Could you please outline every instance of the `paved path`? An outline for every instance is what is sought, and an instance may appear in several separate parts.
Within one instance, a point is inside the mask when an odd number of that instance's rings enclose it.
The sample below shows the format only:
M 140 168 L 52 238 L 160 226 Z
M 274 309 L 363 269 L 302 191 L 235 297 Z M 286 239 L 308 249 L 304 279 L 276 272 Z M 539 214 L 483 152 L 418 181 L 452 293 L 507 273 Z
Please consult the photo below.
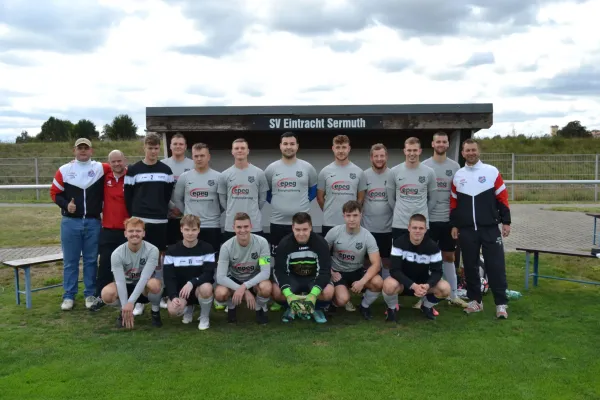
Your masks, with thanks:
M 593 219 L 583 213 L 551 211 L 547 210 L 553 205 L 516 204 L 511 206 L 513 222 L 511 235 L 505 241 L 506 251 L 515 251 L 515 247 L 526 246 L 536 246 L 569 250 L 589 250 L 592 246 L 592 239 Z M 0 248 L 0 261 L 39 256 L 49 254 L 61 253 L 61 246 L 50 246 L 46 247 L 20 248 Z M 586 205 L 562 205 L 572 207 Z

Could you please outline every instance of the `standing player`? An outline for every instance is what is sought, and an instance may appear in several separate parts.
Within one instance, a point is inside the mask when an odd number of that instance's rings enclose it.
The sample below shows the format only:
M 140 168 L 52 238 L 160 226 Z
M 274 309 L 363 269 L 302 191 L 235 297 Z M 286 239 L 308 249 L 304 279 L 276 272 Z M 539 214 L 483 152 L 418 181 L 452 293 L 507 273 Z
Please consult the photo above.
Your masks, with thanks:
M 408 233 L 408 225 L 410 217 L 415 214 L 421 214 L 428 218 L 428 209 L 433 208 L 436 198 L 432 195 L 437 189 L 435 172 L 430 168 L 420 163 L 419 158 L 422 152 L 419 139 L 412 137 L 405 140 L 404 153 L 406 157 L 406 161 L 391 169 L 392 179 L 388 180 L 386 188 L 389 203 L 393 210 L 392 235 L 394 240 L 400 236 Z
M 455 260 L 456 240 L 452 238 L 451 231 L 451 227 L 449 222 L 450 216 L 450 194 L 453 177 L 460 168 L 458 163 L 448 158 L 446 153 L 449 147 L 448 135 L 444 132 L 437 132 L 433 137 L 432 146 L 434 153 L 432 157 L 424 161 L 423 164 L 433 169 L 436 175 L 437 186 L 437 190 L 433 195 L 436 201 L 434 206 L 429 209 L 429 227 L 428 234 L 438 245 L 442 251 L 443 263 L 443 273 L 445 280 L 449 283 L 451 290 L 449 300 L 451 304 L 466 307 L 468 304 L 457 295 L 457 276 L 454 262 Z
M 323 237 L 313 232 L 310 214 L 303 212 L 298 212 L 292 218 L 292 226 L 293 234 L 285 236 L 278 246 L 274 270 L 273 299 L 278 302 L 286 303 L 290 306 L 286 310 L 282 318 L 282 322 L 290 322 L 294 317 L 294 312 L 292 308 L 301 298 L 299 296 L 306 294 L 304 302 L 311 305 L 314 319 L 318 323 L 328 322 L 320 306 L 317 307 L 317 299 L 328 304 L 334 296 L 334 287 L 330 284 L 331 274 L 331 258 L 327 243 Z
M 228 307 L 228 323 L 237 323 L 237 315 L 236 308 L 244 299 L 249 309 L 256 309 L 256 322 L 263 325 L 268 323 L 266 306 L 271 295 L 272 285 L 269 279 L 271 270 L 271 259 L 269 245 L 264 237 L 251 233 L 252 227 L 250 215 L 239 211 L 233 218 L 233 225 L 235 232 L 235 236 L 226 241 L 220 249 L 217 271 L 217 286 L 215 290 L 215 299 L 221 302 L 227 301 Z
M 510 234 L 511 217 L 508 200 L 508 194 L 502 177 L 497 168 L 491 165 L 482 163 L 479 158 L 479 145 L 474 139 L 466 139 L 462 145 L 462 154 L 465 159 L 465 166 L 456 173 L 452 182 L 450 206 L 450 220 L 453 238 L 458 239 L 462 254 L 467 288 L 467 296 L 471 300 L 464 310 L 467 314 L 483 311 L 479 269 L 480 251 L 483 256 L 490 287 L 496 306 L 496 317 L 506 319 L 508 299 L 506 295 L 507 284 L 505 266 L 505 258 L 502 238 Z M 502 223 L 502 233 L 497 227 Z
M 173 175 L 175 184 L 184 172 L 194 169 L 194 161 L 186 157 L 185 154 L 187 147 L 187 143 L 185 138 L 181 133 L 177 133 L 171 138 L 170 149 L 172 153 L 172 157 L 160 160 L 171 168 Z M 180 220 L 183 215 L 183 208 L 178 208 L 173 196 L 169 204 L 167 232 L 167 245 L 174 244 L 183 239 L 180 228 Z
M 162 326 L 160 314 L 160 304 L 162 289 L 162 283 L 152 276 L 159 262 L 159 251 L 155 246 L 144 240 L 145 233 L 144 222 L 139 218 L 132 217 L 125 221 L 125 234 L 127 242 L 119 246 L 113 253 L 111 257 L 111 267 L 114 277 L 114 281 L 103 288 L 102 293 L 102 299 L 109 306 L 122 307 L 117 320 L 117 327 L 134 328 L 134 316 L 133 312 L 135 303 L 151 303 L 152 310 L 151 315 L 152 325 L 158 327 Z
M 165 291 L 169 299 L 168 304 L 169 315 L 179 316 L 183 314 L 183 323 L 188 324 L 193 320 L 193 308 L 187 305 L 198 301 L 201 309 L 198 328 L 205 331 L 210 325 L 209 318 L 213 297 L 214 272 L 216 268 L 215 253 L 213 247 L 208 243 L 198 239 L 200 231 L 200 220 L 197 216 L 186 215 L 181 219 L 180 226 L 183 240 L 169 247 L 166 253 L 164 261 L 164 271 Z M 192 312 L 184 312 L 190 309 Z
M 307 162 L 296 157 L 298 149 L 298 136 L 292 132 L 284 132 L 281 137 L 280 148 L 282 155 L 281 159 L 270 164 L 265 170 L 265 174 L 269 188 L 272 211 L 270 225 L 271 251 L 274 257 L 276 248 L 281 239 L 292 232 L 292 216 L 297 212 L 310 212 L 310 202 L 316 197 L 317 185 L 317 173 L 313 166 Z
M 268 185 L 263 170 L 248 162 L 248 157 L 249 151 L 248 142 L 244 139 L 236 139 L 232 144 L 232 154 L 234 158 L 234 165 L 222 172 L 218 185 L 218 192 L 221 205 L 226 211 L 225 230 L 222 240 L 227 240 L 235 235 L 233 230 L 234 216 L 239 212 L 245 212 L 251 217 L 252 232 L 256 234 L 262 234 L 262 215 L 261 211 L 267 199 Z
M 426 236 L 427 226 L 426 218 L 420 214 L 415 214 L 409 218 L 408 233 L 395 239 L 392 246 L 390 276 L 386 278 L 383 285 L 383 297 L 388 307 L 386 321 L 397 322 L 398 294 L 413 295 L 422 299 L 421 310 L 428 319 L 435 320 L 435 314 L 432 307 L 443 299 L 448 297 L 451 287 L 442 279 L 442 256 L 438 246 L 432 239 Z
M 144 141 L 144 148 L 145 156 L 143 160 L 139 161 L 128 168 L 124 183 L 124 193 L 128 214 L 133 217 L 140 218 L 145 224 L 145 240 L 158 248 L 159 252 L 164 253 L 167 246 L 167 217 L 174 184 L 174 180 L 171 168 L 167 165 L 158 161 L 158 155 L 160 151 L 160 138 L 157 134 L 148 133 Z M 162 264 L 158 264 L 156 274 L 157 279 L 162 279 Z M 134 311 L 134 315 L 140 315 L 145 308 L 141 303 Z M 161 307 L 166 308 L 166 302 L 162 302 Z
M 336 226 L 329 230 L 325 238 L 332 253 L 332 265 L 331 280 L 334 284 L 335 290 L 333 305 L 336 307 L 347 304 L 350 300 L 350 293 L 348 289 L 355 293 L 364 293 L 360 308 L 361 315 L 368 320 L 372 318 L 370 307 L 382 291 L 383 281 L 379 273 L 381 269 L 381 259 L 375 238 L 366 228 L 361 227 L 362 207 L 357 201 L 349 201 L 343 205 L 343 213 L 345 224 Z M 367 255 L 371 265 L 365 270 L 364 262 Z
M 317 202 L 324 213 L 322 231 L 323 238 L 333 226 L 340 225 L 344 223 L 342 208 L 347 201 L 354 200 L 358 200 L 361 204 L 364 198 L 366 186 L 364 179 L 363 171 L 348 159 L 351 148 L 348 136 L 344 135 L 339 135 L 333 138 L 332 150 L 335 157 L 335 161 L 323 168 L 318 175 Z

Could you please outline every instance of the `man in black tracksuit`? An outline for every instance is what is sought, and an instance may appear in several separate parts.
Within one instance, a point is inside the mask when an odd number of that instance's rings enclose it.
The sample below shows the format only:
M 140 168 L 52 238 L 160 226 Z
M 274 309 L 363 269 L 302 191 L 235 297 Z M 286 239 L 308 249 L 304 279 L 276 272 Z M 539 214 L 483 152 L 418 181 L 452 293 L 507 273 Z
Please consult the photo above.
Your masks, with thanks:
M 471 301 L 464 311 L 468 314 L 483 310 L 479 264 L 480 250 L 483 256 L 490 287 L 495 301 L 497 318 L 507 318 L 507 306 L 508 300 L 505 292 L 507 288 L 503 239 L 509 235 L 511 220 L 507 190 L 500 173 L 494 166 L 482 163 L 479 159 L 478 142 L 468 138 L 462 145 L 462 154 L 466 161 L 466 165 L 456 173 L 452 182 L 450 222 L 452 227 L 452 237 L 458 238 L 462 253 L 464 269 L 467 286 L 467 295 Z M 502 224 L 502 233 L 499 229 L 498 224 Z

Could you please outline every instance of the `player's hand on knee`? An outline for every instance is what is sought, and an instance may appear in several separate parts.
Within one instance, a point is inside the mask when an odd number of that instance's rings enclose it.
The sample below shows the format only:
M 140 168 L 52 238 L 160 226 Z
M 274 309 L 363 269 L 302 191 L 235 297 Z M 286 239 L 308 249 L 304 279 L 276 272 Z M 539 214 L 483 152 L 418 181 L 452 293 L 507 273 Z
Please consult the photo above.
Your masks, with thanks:
M 332 270 L 331 273 L 331 278 L 332 282 L 338 282 L 341 278 L 341 273 Z
M 179 294 L 179 297 L 187 300 L 189 298 L 189 294 L 190 294 L 193 288 L 193 284 L 191 282 L 187 282 L 186 285 L 184 285 Z
M 246 301 L 247 307 L 252 310 L 255 310 L 256 303 L 254 295 L 252 294 L 250 290 L 246 290 L 245 293 L 244 297 Z
M 361 280 L 353 282 L 351 288 L 351 290 L 355 293 L 361 293 L 366 283 L 361 279 Z
M 236 306 L 240 304 L 244 298 L 245 293 L 247 289 L 246 290 L 246 286 L 242 284 L 238 288 L 233 294 L 232 299 L 233 304 Z

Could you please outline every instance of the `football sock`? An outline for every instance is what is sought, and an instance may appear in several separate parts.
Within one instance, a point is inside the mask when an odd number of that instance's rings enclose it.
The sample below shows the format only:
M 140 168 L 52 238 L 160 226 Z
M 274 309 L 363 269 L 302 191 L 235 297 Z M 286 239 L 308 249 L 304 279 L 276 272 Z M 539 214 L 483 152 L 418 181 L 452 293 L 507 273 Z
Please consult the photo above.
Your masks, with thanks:
M 232 297 L 229 297 L 227 301 L 227 305 L 228 309 L 234 309 L 235 307 L 235 306 L 232 301 Z
M 152 293 L 148 293 L 147 297 L 151 304 L 151 310 L 154 312 L 160 311 L 160 302 L 162 298 L 162 290 L 161 293 L 156 293 L 158 294 Z
M 363 298 L 361 304 L 362 307 L 367 308 L 377 299 L 380 293 L 381 292 L 373 292 L 368 289 L 364 292 Z
M 261 309 L 265 310 L 268 302 L 269 300 L 269 298 L 265 298 L 260 296 L 256 296 L 256 310 L 260 310 Z
M 453 299 L 457 297 L 457 278 L 455 266 L 453 262 L 449 262 L 443 261 L 443 275 L 445 280 L 449 283 L 451 290 L 450 298 Z
M 423 305 L 426 307 L 430 308 L 434 306 L 436 304 L 440 302 L 440 300 L 431 293 L 429 294 L 427 294 L 423 299 Z
M 396 308 L 398 304 L 398 295 L 394 294 L 395 295 L 388 295 L 382 292 L 384 300 L 388 307 L 388 308 L 392 309 L 396 309 Z
M 211 297 L 206 299 L 204 298 L 199 298 L 198 301 L 200 305 L 201 310 L 200 315 L 200 317 L 209 317 L 210 312 L 212 307 L 212 303 L 214 299 L 213 295 Z

